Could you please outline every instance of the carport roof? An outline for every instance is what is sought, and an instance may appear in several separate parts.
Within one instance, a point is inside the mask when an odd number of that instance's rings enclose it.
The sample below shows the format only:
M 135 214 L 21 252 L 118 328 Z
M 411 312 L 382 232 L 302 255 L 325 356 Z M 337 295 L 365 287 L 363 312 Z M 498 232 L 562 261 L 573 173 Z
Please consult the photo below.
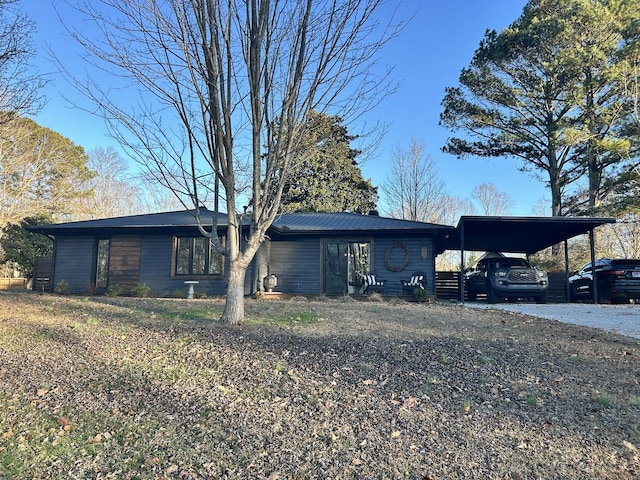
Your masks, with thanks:
M 461 216 L 457 227 L 459 235 L 459 239 L 449 239 L 457 246 L 449 248 L 470 251 L 495 251 L 532 254 L 551 246 L 578 235 L 587 233 L 591 230 L 602 225 L 616 222 L 615 218 L 579 217 L 521 217 L 499 216 Z

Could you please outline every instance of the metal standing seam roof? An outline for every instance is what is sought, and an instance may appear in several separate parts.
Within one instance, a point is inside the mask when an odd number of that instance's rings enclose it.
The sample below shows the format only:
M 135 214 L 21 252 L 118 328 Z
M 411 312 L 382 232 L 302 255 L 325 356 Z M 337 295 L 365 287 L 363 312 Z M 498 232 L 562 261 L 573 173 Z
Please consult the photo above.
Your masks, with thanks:
M 461 216 L 458 225 L 458 237 L 448 249 L 463 249 L 467 251 L 495 251 L 532 254 L 581 234 L 585 234 L 599 226 L 616 222 L 615 218 L 585 217 L 515 217 L 493 216 Z
M 137 215 L 99 219 L 53 224 L 39 225 L 31 228 L 31 231 L 48 234 L 53 234 L 63 232 L 114 229 L 134 229 L 157 228 L 186 227 L 196 227 L 196 223 L 193 210 L 182 210 L 184 211 L 167 212 Z M 210 226 L 212 222 L 206 222 L 207 218 L 211 213 L 206 210 L 201 210 L 203 223 Z M 227 226 L 227 215 L 220 213 L 218 217 L 220 225 Z
M 365 215 L 354 213 L 342 212 L 338 213 L 290 213 L 278 215 L 273 223 L 271 229 L 276 232 L 283 234 L 290 233 L 313 233 L 341 231 L 345 232 L 362 231 L 402 231 L 409 232 L 444 231 L 455 231 L 454 227 L 430 223 L 411 221 L 371 215 Z
M 575 217 L 548 217 L 462 216 L 457 227 L 376 216 L 342 212 L 338 213 L 290 213 L 278 215 L 270 228 L 270 232 L 283 235 L 300 234 L 377 232 L 422 234 L 434 236 L 438 250 L 497 251 L 519 253 L 534 253 L 580 234 L 587 233 L 597 227 L 609 223 L 615 223 L 615 218 Z M 196 223 L 193 210 L 178 211 L 34 226 L 30 230 L 35 232 L 53 235 L 66 232 L 85 232 L 110 229 L 121 230 L 177 228 L 196 228 Z M 208 210 L 201 209 L 201 217 L 205 226 L 210 226 Z M 226 214 L 219 214 L 219 225 L 224 228 L 228 219 Z
M 440 231 L 455 232 L 455 227 L 429 223 L 410 221 L 370 215 L 364 215 L 353 213 L 289 213 L 278 215 L 272 225 L 271 230 L 281 234 L 304 233 L 372 231 L 407 231 L 417 232 Z M 131 229 L 196 227 L 195 214 L 193 210 L 180 211 L 128 216 L 35 226 L 31 230 L 39 233 L 52 234 L 73 231 L 77 232 L 93 230 L 118 229 Z M 206 210 L 201 210 L 201 219 L 204 226 L 211 226 L 210 212 Z M 228 218 L 226 214 L 219 214 L 218 218 L 219 226 L 227 227 Z

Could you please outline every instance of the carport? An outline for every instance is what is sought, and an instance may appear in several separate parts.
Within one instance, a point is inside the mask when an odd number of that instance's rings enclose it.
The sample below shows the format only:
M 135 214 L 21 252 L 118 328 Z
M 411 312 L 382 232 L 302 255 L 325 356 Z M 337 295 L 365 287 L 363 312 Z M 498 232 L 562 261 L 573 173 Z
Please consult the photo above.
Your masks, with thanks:
M 464 302 L 464 251 L 474 251 L 523 253 L 529 255 L 557 244 L 564 242 L 565 262 L 565 272 L 568 278 L 569 269 L 568 250 L 568 240 L 578 235 L 589 233 L 591 262 L 595 262 L 595 249 L 594 230 L 599 226 L 616 222 L 615 218 L 581 217 L 522 217 L 500 216 L 461 216 L 457 228 L 459 235 L 458 239 L 448 239 L 458 245 L 450 249 L 459 249 L 461 253 L 460 274 L 460 300 Z M 594 301 L 597 297 L 597 285 L 594 281 Z

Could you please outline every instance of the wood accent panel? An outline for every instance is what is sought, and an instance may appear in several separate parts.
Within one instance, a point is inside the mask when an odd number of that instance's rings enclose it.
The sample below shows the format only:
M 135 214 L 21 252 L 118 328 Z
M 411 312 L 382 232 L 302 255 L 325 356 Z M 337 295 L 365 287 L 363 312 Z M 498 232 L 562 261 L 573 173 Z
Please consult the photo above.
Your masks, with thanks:
M 141 240 L 140 236 L 116 236 L 111 238 L 109 270 L 109 285 L 119 285 L 126 291 L 139 284 L 140 272 L 141 244 Z

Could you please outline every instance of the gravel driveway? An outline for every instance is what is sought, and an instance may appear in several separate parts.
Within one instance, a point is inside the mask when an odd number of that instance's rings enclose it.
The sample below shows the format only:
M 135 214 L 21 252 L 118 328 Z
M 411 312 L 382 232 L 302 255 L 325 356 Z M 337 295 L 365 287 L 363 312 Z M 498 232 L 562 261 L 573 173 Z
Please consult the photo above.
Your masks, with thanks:
M 493 309 L 499 309 L 527 314 L 539 317 L 596 328 L 640 339 L 640 305 L 636 304 L 624 305 L 565 304 L 489 304 L 482 302 L 467 302 L 463 305 L 470 308 Z

